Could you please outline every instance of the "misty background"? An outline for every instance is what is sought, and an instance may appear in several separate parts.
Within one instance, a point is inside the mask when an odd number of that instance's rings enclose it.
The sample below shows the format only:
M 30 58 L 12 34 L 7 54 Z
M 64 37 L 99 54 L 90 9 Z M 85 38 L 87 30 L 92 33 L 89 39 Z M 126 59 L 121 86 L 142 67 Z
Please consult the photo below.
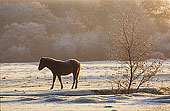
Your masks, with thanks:
M 153 56 L 158 53 L 166 58 L 170 58 L 170 3 L 166 0 L 128 0 L 84 0 L 2 0 L 0 3 L 0 62 L 23 62 L 38 61 L 40 57 L 47 56 L 55 58 L 64 60 L 70 58 L 75 58 L 81 61 L 102 60 L 110 59 L 107 57 L 109 51 L 107 50 L 109 46 L 108 35 L 110 30 L 114 30 L 112 26 L 113 22 L 114 13 L 118 11 L 118 6 L 124 3 L 128 3 L 129 6 L 133 6 L 134 10 L 139 10 L 140 16 L 147 16 L 146 22 L 148 22 L 149 26 L 144 27 L 147 33 L 144 35 L 152 36 L 154 49 Z

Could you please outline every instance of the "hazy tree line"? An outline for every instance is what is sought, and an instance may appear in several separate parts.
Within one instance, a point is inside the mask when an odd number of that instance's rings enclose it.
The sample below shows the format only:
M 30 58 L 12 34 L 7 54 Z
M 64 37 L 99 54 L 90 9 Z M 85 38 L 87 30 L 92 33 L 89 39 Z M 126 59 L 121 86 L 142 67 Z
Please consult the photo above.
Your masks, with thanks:
M 107 56 L 108 54 L 111 40 L 107 38 L 109 38 L 110 31 L 113 35 L 117 34 L 116 30 L 119 26 L 119 20 L 116 15 L 123 7 L 122 3 L 130 5 L 126 8 L 128 14 L 132 13 L 128 8 L 133 8 L 133 10 L 137 10 L 134 17 L 136 16 L 141 17 L 141 22 L 142 26 L 137 27 L 142 33 L 139 39 L 142 40 L 146 38 L 150 38 L 153 41 L 151 46 L 155 48 L 150 56 L 154 58 L 154 55 L 160 54 L 168 59 L 170 56 L 170 9 L 170 4 L 165 0 L 156 0 L 152 1 L 144 0 L 129 1 L 111 0 L 97 0 L 93 1 L 65 0 L 67 1 L 59 0 L 56 1 L 52 0 L 24 0 L 2 0 L 0 6 L 0 50 L 0 62 L 14 62 L 33 61 L 37 61 L 42 56 L 48 56 L 60 59 L 76 58 L 83 61 L 86 60 L 101 60 L 108 59 Z M 113 39 L 112 41 L 117 40 Z

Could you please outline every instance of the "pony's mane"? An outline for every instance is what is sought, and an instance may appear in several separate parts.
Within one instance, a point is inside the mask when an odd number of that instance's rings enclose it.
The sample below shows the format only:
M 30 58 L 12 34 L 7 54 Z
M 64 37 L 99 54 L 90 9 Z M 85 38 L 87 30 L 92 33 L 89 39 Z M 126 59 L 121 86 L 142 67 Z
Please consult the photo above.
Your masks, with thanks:
M 47 57 L 43 57 L 40 59 L 42 59 L 49 62 L 53 63 L 53 62 L 57 63 L 62 61 L 61 60 L 57 60 L 52 58 Z

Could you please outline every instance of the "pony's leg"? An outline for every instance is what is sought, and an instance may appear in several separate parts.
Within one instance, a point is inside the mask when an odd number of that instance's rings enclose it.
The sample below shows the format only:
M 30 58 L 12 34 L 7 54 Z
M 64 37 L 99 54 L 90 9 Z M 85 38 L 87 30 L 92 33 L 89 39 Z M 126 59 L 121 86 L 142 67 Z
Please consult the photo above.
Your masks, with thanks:
M 79 77 L 80 67 L 79 67 L 76 74 L 76 83 L 75 90 L 77 88 L 78 82 Z
M 61 75 L 58 75 L 58 79 L 59 79 L 61 85 L 61 89 L 63 89 L 63 85 Z
M 49 89 L 52 90 L 53 89 L 56 78 L 56 75 L 53 74 L 53 83 L 51 88 Z
M 76 73 L 73 73 L 73 84 L 71 88 L 72 90 L 74 87 L 74 86 L 76 78 Z

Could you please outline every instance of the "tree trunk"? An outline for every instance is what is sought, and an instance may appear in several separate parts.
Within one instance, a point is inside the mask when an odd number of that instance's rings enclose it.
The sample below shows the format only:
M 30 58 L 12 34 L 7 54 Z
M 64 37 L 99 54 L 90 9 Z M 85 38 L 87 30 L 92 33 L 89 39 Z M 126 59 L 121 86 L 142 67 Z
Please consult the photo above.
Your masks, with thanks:
M 130 93 L 131 89 L 132 82 L 133 76 L 133 67 L 131 63 L 131 60 L 130 63 L 130 79 L 128 89 L 128 93 Z
M 131 54 L 130 47 L 128 47 L 128 51 L 129 61 L 130 65 L 129 63 L 130 67 L 130 77 L 128 89 L 128 93 L 130 93 L 132 83 L 133 79 L 133 70 L 132 59 Z

